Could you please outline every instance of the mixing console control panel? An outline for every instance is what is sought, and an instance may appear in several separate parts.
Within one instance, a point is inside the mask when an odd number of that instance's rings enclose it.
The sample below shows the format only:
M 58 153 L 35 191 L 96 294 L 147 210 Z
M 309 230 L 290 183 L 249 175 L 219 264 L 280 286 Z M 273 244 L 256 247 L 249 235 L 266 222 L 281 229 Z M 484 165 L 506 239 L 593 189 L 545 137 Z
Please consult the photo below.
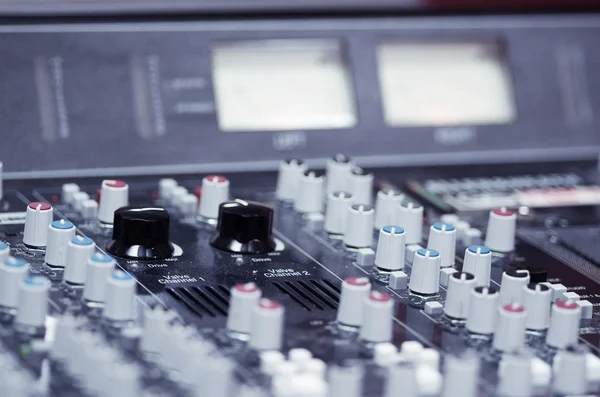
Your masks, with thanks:
M 589 202 L 552 206 L 513 201 L 519 192 L 543 189 L 561 189 L 562 197 L 596 189 L 586 176 L 572 173 L 508 178 L 411 180 L 389 177 L 358 167 L 350 157 L 338 154 L 327 161 L 326 170 L 312 169 L 301 159 L 282 160 L 276 180 L 268 189 L 254 182 L 253 174 L 109 179 L 100 182 L 84 179 L 38 185 L 0 180 L 0 397 L 378 397 L 575 396 L 600 395 L 600 261 L 596 214 Z M 495 209 L 482 203 L 500 201 L 496 192 L 503 191 L 504 203 Z

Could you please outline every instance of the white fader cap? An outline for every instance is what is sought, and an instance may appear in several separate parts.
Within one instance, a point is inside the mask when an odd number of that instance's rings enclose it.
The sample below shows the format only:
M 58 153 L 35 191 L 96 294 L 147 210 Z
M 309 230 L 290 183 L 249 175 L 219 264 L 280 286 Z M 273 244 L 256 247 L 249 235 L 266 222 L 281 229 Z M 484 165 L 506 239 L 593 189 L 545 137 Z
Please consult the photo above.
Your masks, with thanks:
M 211 219 L 218 219 L 219 207 L 222 203 L 229 201 L 229 194 L 230 182 L 226 177 L 218 175 L 210 175 L 203 178 L 202 183 L 202 194 L 199 207 L 199 215 L 204 218 Z
M 375 221 L 375 228 L 378 230 L 387 225 L 391 225 L 396 224 L 398 216 L 397 214 L 398 208 L 405 196 L 400 191 L 393 189 L 385 189 L 378 192 L 376 198 L 375 210 L 376 214 Z
M 367 277 L 352 277 L 343 281 L 342 285 L 340 303 L 337 314 L 337 322 L 343 325 L 358 327 L 362 322 L 363 318 L 364 304 L 365 299 L 367 298 L 371 289 L 371 283 Z
M 259 350 L 280 350 L 283 338 L 283 332 L 284 310 L 283 306 L 278 303 L 265 298 L 261 298 L 253 309 L 250 331 L 250 335 L 249 346 L 254 349 Z
M 49 227 L 53 219 L 53 209 L 48 203 L 40 202 L 33 202 L 27 206 L 24 230 L 23 243 L 28 246 L 35 247 L 45 247 L 47 244 L 48 233 Z
M 415 202 L 407 201 L 409 202 L 403 202 L 396 207 L 398 211 L 397 216 L 398 216 L 396 224 L 399 226 L 403 227 L 407 235 L 406 240 L 406 244 L 418 244 L 422 241 L 423 227 L 423 206 Z
M 428 248 L 436 250 L 440 253 L 441 259 L 441 267 L 452 267 L 455 262 L 456 238 L 456 231 L 455 227 L 449 224 L 439 222 L 432 225 L 430 228 L 428 243 Z
M 491 250 L 485 246 L 477 245 L 470 245 L 465 251 L 462 271 L 470 273 L 475 276 L 475 284 L 478 286 L 489 286 L 491 277 L 491 269 L 492 257 Z
M 440 254 L 436 250 L 430 249 L 419 249 L 414 256 L 412 267 L 412 271 L 409 283 L 409 290 L 415 293 L 425 295 L 430 295 L 437 294 L 439 289 L 440 265 Z
M 345 191 L 347 187 L 347 181 L 352 169 L 353 164 L 350 158 L 342 154 L 338 154 L 327 160 L 326 170 L 327 182 L 327 193 L 338 191 Z
M 373 291 L 364 299 L 364 307 L 362 324 L 360 329 L 359 338 L 364 341 L 378 343 L 391 341 L 393 328 L 393 300 L 389 295 L 377 291 Z
M 50 286 L 50 282 L 46 277 L 33 275 L 25 278 L 21 283 L 19 289 L 19 296 L 17 314 L 15 318 L 15 322 L 20 325 L 35 327 L 40 327 L 44 326 L 48 307 L 48 294 Z
M 123 181 L 115 180 L 103 180 L 101 187 L 100 200 L 98 212 L 98 218 L 101 223 L 112 224 L 114 220 L 114 212 L 118 209 L 129 205 L 129 185 Z
M 350 207 L 346 224 L 346 232 L 345 230 L 343 241 L 346 246 L 356 248 L 362 248 L 371 247 L 373 236 L 374 216 L 375 212 L 373 207 L 367 205 L 355 204 Z
M 307 165 L 300 159 L 293 158 L 282 161 L 279 166 L 279 172 L 277 181 L 276 194 L 278 200 L 291 202 L 295 200 L 297 196 L 297 192 L 299 184 L 299 180 L 303 172 L 307 170 Z
M 67 256 L 67 252 L 68 244 L 75 235 L 75 227 L 71 222 L 61 219 L 62 220 L 53 221 L 49 226 L 45 261 L 49 266 L 56 267 L 65 267 Z
M 304 213 L 319 213 L 323 211 L 323 199 L 325 179 L 324 175 L 321 172 L 313 170 L 307 170 L 299 177 L 299 184 L 296 198 L 294 202 L 294 209 L 299 212 Z
M 103 313 L 104 318 L 114 321 L 123 321 L 132 320 L 135 314 L 134 310 L 135 306 L 136 282 L 135 278 L 130 274 L 121 270 L 115 270 L 108 278 L 106 286 L 106 290 L 105 305 Z
M 387 271 L 391 271 L 402 270 L 404 267 L 406 244 L 406 234 L 403 228 L 398 226 L 385 226 L 380 230 L 375 259 L 375 265 L 380 269 Z
M 68 244 L 67 251 L 67 256 L 64 273 L 63 280 L 70 284 L 79 285 L 84 284 L 86 276 L 86 271 L 89 259 L 91 258 L 95 251 L 95 244 L 93 240 L 87 237 L 79 236 L 74 236 Z
M 345 192 L 333 192 L 328 195 L 327 206 L 325 214 L 324 229 L 327 233 L 338 235 L 343 235 L 345 232 L 347 219 L 349 214 L 349 209 L 352 204 L 352 194 Z
M 0 306 L 4 307 L 13 308 L 17 306 L 19 294 L 19 287 L 21 283 L 27 276 L 30 266 L 24 259 L 12 257 L 9 257 L 0 263 Z
M 515 243 L 516 225 L 517 217 L 515 212 L 504 208 L 494 210 L 490 211 L 487 228 L 485 241 L 485 245 L 493 251 L 500 252 L 509 252 L 514 250 Z
M 242 333 L 249 333 L 251 328 L 253 308 L 257 305 L 261 295 L 261 291 L 254 282 L 248 282 L 250 283 L 238 284 L 231 288 L 231 296 L 227 320 L 227 329 L 230 331 Z

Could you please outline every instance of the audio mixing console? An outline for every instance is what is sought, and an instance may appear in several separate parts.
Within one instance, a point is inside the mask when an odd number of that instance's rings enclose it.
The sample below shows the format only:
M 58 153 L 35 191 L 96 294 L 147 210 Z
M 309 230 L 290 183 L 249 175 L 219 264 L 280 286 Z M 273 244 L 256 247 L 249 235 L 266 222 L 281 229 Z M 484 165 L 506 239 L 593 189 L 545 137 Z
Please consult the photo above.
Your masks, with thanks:
M 0 217 L 0 395 L 13 397 L 138 396 L 217 397 L 339 397 L 494 396 L 599 395 L 600 377 L 600 304 L 597 213 L 597 190 L 589 173 L 578 172 L 461 179 L 412 179 L 364 170 L 343 154 L 329 159 L 324 173 L 297 159 L 282 161 L 277 175 L 251 176 L 247 174 L 168 178 L 135 177 L 98 182 L 88 179 L 34 184 L 4 181 Z

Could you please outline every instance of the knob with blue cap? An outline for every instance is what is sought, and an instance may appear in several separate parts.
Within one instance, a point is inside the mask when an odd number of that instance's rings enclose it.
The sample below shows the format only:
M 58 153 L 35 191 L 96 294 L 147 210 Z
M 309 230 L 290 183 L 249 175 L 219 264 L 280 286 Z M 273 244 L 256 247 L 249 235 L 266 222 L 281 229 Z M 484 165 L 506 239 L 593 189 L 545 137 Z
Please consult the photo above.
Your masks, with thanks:
M 433 295 L 437 294 L 439 289 L 440 263 L 441 257 L 439 252 L 433 249 L 419 249 L 414 256 L 409 283 L 409 290 L 415 294 L 424 295 Z
M 92 239 L 80 235 L 72 237 L 67 246 L 67 256 L 63 279 L 67 283 L 73 285 L 82 285 L 85 281 L 86 272 L 88 261 L 92 256 L 94 254 L 96 245 Z
M 48 308 L 48 297 L 50 286 L 50 281 L 45 277 L 37 275 L 32 275 L 25 278 L 21 283 L 19 287 L 19 293 L 17 313 L 15 319 L 15 323 L 19 326 L 38 328 L 44 327 Z
M 19 284 L 27 277 L 29 270 L 29 265 L 26 260 L 19 258 L 9 257 L 0 263 L 0 306 L 7 308 L 14 308 L 17 306 L 19 291 Z
M 427 247 L 438 251 L 441 257 L 440 263 L 441 267 L 452 267 L 455 262 L 456 238 L 456 230 L 453 225 L 441 222 L 437 222 L 430 227 L 430 229 Z
M 68 244 L 75 235 L 75 227 L 71 222 L 63 219 L 52 222 L 48 228 L 48 237 L 45 257 L 45 261 L 49 266 L 62 268 L 65 267 L 67 256 L 67 252 Z
M 491 277 L 492 254 L 491 251 L 488 247 L 480 245 L 470 245 L 465 251 L 462 271 L 470 273 L 475 276 L 475 284 L 478 286 L 489 286 Z

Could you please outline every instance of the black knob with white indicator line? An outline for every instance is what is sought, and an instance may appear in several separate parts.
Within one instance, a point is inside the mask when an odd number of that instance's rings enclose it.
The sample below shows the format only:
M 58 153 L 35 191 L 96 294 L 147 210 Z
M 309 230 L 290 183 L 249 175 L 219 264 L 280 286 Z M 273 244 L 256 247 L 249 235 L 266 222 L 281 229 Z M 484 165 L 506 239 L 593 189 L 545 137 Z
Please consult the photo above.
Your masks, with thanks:
M 152 207 L 131 207 L 121 207 L 114 212 L 113 240 L 107 246 L 108 252 L 119 257 L 133 259 L 152 260 L 165 259 L 171 257 L 174 251 L 174 247 L 170 242 L 170 217 L 168 212 L 164 208 Z
M 273 218 L 273 210 L 266 206 L 252 202 L 240 200 L 229 202 L 221 204 L 219 211 L 217 234 L 212 240 L 211 245 L 223 251 L 248 254 L 263 254 L 274 251 L 276 246 L 275 240 L 272 236 Z

